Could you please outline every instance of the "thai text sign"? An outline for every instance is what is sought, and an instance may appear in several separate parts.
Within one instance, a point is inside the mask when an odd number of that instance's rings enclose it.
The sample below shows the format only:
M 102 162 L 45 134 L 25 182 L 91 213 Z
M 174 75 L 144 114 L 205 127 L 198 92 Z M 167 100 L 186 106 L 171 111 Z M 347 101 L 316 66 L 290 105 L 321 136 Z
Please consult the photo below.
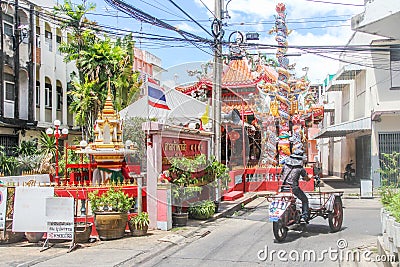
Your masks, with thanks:
M 276 200 L 272 202 L 269 207 L 269 221 L 275 222 L 279 220 L 285 211 L 288 205 L 288 203 L 284 201 L 280 200 Z
M 182 157 L 193 158 L 198 155 L 203 154 L 207 155 L 208 151 L 208 140 L 193 139 L 174 137 L 164 137 L 163 135 L 161 144 L 162 146 L 162 158 L 163 170 L 165 165 L 169 165 L 169 158 L 178 157 Z
M 5 227 L 6 217 L 7 199 L 7 187 L 0 187 L 0 230 L 4 229 Z
M 74 233 L 74 199 L 69 197 L 50 197 L 46 199 L 46 208 L 47 230 L 47 239 L 63 239 L 72 240 Z
M 48 221 L 47 224 L 47 238 L 50 239 L 64 239 L 71 240 L 73 239 L 74 229 L 74 223 L 72 222 L 64 222 Z

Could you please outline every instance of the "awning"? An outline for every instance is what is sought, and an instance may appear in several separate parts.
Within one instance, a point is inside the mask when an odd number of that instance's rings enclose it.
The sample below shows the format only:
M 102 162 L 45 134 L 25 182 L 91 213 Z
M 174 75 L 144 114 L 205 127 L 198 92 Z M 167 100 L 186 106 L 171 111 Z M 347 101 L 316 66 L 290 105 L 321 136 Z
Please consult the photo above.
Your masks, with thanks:
M 326 88 L 327 93 L 328 92 L 335 91 L 341 91 L 345 88 L 344 87 L 350 84 L 349 81 L 341 80 L 331 80 Z
M 326 103 L 328 104 L 324 104 L 324 111 L 325 113 L 330 112 L 334 112 L 335 110 L 334 103 Z
M 335 75 L 329 82 L 326 88 L 326 92 L 333 91 L 342 91 L 345 86 L 349 84 L 351 80 L 354 80 L 357 74 L 366 69 L 364 66 L 361 66 L 353 64 L 348 64 L 339 69 L 339 70 Z
M 370 117 L 367 117 L 359 119 L 352 121 L 344 122 L 342 123 L 330 126 L 323 130 L 317 135 L 313 138 L 316 139 L 322 138 L 337 137 L 342 137 L 355 132 L 365 130 L 371 130 L 371 119 Z
M 361 71 L 367 69 L 363 66 L 353 64 L 349 64 L 344 66 L 343 66 L 335 76 L 336 80 L 354 80 L 356 75 L 361 72 Z

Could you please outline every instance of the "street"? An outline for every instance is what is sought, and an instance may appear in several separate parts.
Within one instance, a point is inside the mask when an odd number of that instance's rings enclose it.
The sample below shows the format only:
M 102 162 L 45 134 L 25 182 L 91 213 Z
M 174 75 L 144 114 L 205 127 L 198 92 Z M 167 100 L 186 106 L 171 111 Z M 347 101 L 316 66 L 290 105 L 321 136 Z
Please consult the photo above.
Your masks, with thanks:
M 351 262 L 341 262 L 330 260 L 329 255 L 324 253 L 324 259 L 320 261 L 321 251 L 338 249 L 338 240 L 348 244 L 343 251 L 362 251 L 369 249 L 376 252 L 376 245 L 377 237 L 380 233 L 379 211 L 381 206 L 379 199 L 342 199 L 345 207 L 342 232 L 330 233 L 328 222 L 319 217 L 311 221 L 304 232 L 298 231 L 289 231 L 287 239 L 284 243 L 275 243 L 272 231 L 272 223 L 268 222 L 268 203 L 264 197 L 258 197 L 228 218 L 222 218 L 200 225 L 198 221 L 191 221 L 189 226 L 178 228 L 168 231 L 152 230 L 148 236 L 142 237 L 127 237 L 111 241 L 98 241 L 87 245 L 67 254 L 69 243 L 57 244 L 44 252 L 40 252 L 41 245 L 24 242 L 15 244 L 0 246 L 0 266 L 107 266 L 209 266 L 287 266 L 291 265 L 310 266 L 310 261 L 300 259 L 303 252 L 313 250 L 316 254 L 316 259 L 313 265 L 338 266 L 368 266 L 365 261 L 358 265 Z M 278 250 L 284 250 L 288 253 L 282 257 L 287 258 L 287 262 L 278 258 Z M 296 260 L 290 260 L 295 256 L 296 251 L 300 253 L 300 258 Z M 373 263 L 369 266 L 381 266 Z
M 321 250 L 338 249 L 337 241 L 347 242 L 346 250 L 351 250 L 357 248 L 363 249 L 376 243 L 376 237 L 380 232 L 379 213 L 380 205 L 377 200 L 344 199 L 344 218 L 342 231 L 335 233 L 330 233 L 328 222 L 320 218 L 311 221 L 304 232 L 298 231 L 289 231 L 287 239 L 284 243 L 275 243 L 272 231 L 272 223 L 267 222 L 268 216 L 267 208 L 268 203 L 264 198 L 260 198 L 257 206 L 245 212 L 241 211 L 230 218 L 225 218 L 209 225 L 204 230 L 204 235 L 191 243 L 184 243 L 144 264 L 143 266 L 205 266 L 209 265 L 216 266 L 284 266 L 294 264 L 304 266 L 309 266 L 311 262 L 279 261 L 276 253 L 273 258 L 265 258 L 265 252 L 269 253 L 273 250 L 297 251 L 314 250 L 319 258 Z M 332 262 L 327 255 L 323 261 L 325 266 L 345 266 L 349 263 Z M 315 265 L 322 265 L 318 261 Z M 290 258 L 287 253 L 286 258 Z

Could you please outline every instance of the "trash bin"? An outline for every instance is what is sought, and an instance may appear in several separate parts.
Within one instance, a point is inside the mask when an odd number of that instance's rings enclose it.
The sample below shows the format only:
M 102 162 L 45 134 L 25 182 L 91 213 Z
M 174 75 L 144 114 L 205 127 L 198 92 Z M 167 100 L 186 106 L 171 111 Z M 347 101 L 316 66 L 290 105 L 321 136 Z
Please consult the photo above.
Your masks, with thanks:
M 360 198 L 373 198 L 373 184 L 372 179 L 360 179 Z

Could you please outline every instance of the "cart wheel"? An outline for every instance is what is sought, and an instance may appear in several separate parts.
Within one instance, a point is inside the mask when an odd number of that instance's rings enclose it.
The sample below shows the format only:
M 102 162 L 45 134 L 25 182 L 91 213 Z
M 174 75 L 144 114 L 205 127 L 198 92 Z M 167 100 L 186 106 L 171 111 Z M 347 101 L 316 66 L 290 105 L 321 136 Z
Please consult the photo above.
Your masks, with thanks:
M 328 219 L 331 232 L 336 232 L 340 230 L 342 225 L 343 219 L 343 208 L 342 201 L 340 197 L 335 197 L 333 209 L 332 213 L 329 214 Z
M 281 242 L 285 240 L 287 236 L 288 228 L 284 226 L 281 219 L 280 218 L 277 222 L 273 222 L 273 230 L 274 236 L 276 240 L 276 241 Z

